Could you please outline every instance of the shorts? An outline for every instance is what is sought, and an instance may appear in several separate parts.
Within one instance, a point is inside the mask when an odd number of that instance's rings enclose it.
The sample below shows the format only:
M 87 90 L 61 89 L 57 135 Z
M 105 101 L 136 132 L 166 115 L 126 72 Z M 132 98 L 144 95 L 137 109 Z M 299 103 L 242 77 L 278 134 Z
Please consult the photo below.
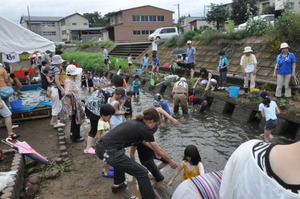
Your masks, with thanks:
M 11 112 L 3 100 L 0 99 L 2 101 L 3 107 L 4 108 L 0 109 L 0 115 L 4 118 L 11 116 L 13 114 Z
M 190 69 L 194 69 L 194 63 L 187 63 L 186 65 L 186 69 L 187 67 L 190 71 Z
M 132 63 L 128 63 L 128 66 L 132 66 Z
M 274 120 L 270 119 L 267 121 L 266 120 L 265 129 L 266 130 L 272 130 L 276 128 L 277 124 L 277 119 Z
M 156 55 L 155 56 L 157 55 L 157 51 L 152 51 L 152 56 Z
M 127 118 L 132 118 L 132 114 L 127 114 L 125 113 L 124 117 Z
M 105 65 L 109 64 L 109 59 L 104 59 L 104 63 Z
M 133 92 L 134 95 L 139 95 L 141 93 L 137 92 Z
M 90 79 L 88 79 L 88 87 L 93 87 L 93 85 L 94 85 L 92 80 Z

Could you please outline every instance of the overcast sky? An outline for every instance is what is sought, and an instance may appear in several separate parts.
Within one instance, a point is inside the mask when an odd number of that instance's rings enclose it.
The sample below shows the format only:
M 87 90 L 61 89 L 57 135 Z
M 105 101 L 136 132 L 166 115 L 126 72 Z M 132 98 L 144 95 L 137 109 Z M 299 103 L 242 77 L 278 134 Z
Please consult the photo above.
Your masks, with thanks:
M 29 6 L 30 14 L 32 16 L 66 16 L 77 12 L 81 14 L 86 13 L 97 11 L 104 15 L 110 12 L 117 11 L 139 6 L 150 5 L 173 11 L 174 11 L 173 17 L 176 21 L 178 18 L 178 9 L 177 5 L 179 4 L 180 12 L 180 16 L 189 15 L 199 17 L 204 16 L 204 5 L 210 5 L 210 3 L 214 3 L 218 4 L 231 2 L 231 0 L 195 0 L 193 1 L 179 0 L 115 0 L 0 0 L 1 4 L 0 9 L 0 16 L 4 17 L 15 22 L 15 23 L 19 23 L 20 17 L 23 15 L 28 15 L 27 6 Z

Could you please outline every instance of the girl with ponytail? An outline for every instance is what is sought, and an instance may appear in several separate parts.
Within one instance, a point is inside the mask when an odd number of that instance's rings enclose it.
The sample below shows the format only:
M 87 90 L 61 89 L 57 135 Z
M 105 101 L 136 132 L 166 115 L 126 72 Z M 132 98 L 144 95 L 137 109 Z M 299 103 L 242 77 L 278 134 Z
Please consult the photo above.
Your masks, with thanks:
M 269 96 L 268 93 L 264 91 L 260 95 L 262 102 L 259 106 L 259 110 L 261 113 L 262 117 L 265 117 L 266 119 L 266 123 L 264 129 L 264 141 L 266 142 L 270 142 L 270 135 L 273 129 L 274 130 L 276 128 L 277 124 L 277 114 L 281 113 L 280 112 L 280 111 L 276 103 L 277 102 L 272 101 Z

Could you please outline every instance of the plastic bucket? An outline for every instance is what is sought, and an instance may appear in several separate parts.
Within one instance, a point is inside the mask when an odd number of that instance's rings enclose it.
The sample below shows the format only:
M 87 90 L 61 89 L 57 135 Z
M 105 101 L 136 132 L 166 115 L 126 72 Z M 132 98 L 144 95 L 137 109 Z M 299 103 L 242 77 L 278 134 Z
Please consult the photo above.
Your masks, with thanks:
M 11 108 L 17 110 L 17 109 L 21 109 L 22 107 L 22 100 L 12 100 L 14 101 L 10 101 Z
M 240 88 L 241 87 L 231 86 L 229 88 L 229 97 L 238 97 Z
M 143 71 L 141 70 L 143 69 L 136 69 L 137 74 L 140 75 L 141 75 Z

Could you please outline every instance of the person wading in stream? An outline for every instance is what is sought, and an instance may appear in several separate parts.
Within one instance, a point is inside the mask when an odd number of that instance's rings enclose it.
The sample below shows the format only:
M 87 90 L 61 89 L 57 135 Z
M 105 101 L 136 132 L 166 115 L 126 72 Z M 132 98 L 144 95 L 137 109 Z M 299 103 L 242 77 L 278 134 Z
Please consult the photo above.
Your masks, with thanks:
M 181 106 L 183 114 L 187 114 L 188 112 L 188 83 L 187 85 L 186 80 L 183 76 L 180 80 L 181 81 L 176 82 L 173 87 L 172 93 L 174 100 L 174 113 L 178 113 L 179 109 L 179 105 Z
M 125 154 L 125 148 L 137 144 L 142 143 L 149 147 L 157 154 L 167 161 L 173 169 L 177 168 L 176 162 L 169 157 L 158 145 L 155 141 L 153 134 L 157 129 L 160 119 L 159 114 L 154 108 L 144 110 L 143 115 L 137 115 L 136 119 L 125 122 L 112 129 L 109 133 L 102 137 L 96 146 L 96 153 L 99 158 L 106 161 L 110 166 L 114 167 L 114 184 L 112 187 L 112 192 L 115 193 L 127 187 L 125 180 L 125 172 L 133 176 L 137 179 L 141 195 L 143 199 L 155 199 L 156 197 L 150 182 L 147 169 L 126 155 Z

